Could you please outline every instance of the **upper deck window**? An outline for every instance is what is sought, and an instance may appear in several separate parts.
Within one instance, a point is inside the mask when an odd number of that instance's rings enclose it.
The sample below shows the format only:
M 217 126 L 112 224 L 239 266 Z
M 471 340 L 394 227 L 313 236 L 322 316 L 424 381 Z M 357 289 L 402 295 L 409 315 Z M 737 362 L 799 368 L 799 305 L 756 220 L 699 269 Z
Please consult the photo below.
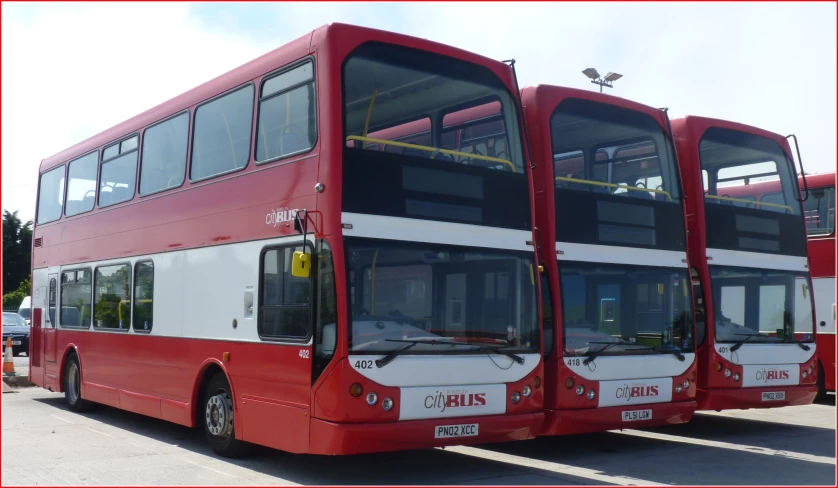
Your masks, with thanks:
M 101 168 L 98 203 L 100 208 L 133 199 L 136 183 L 136 172 L 138 152 L 138 135 L 129 138 L 106 147 L 103 153 L 103 160 Z
M 65 166 L 61 165 L 41 175 L 40 179 L 38 203 L 37 222 L 39 224 L 50 222 L 56 220 L 61 216 L 64 198 L 64 192 Z
M 807 234 L 810 236 L 820 236 L 833 234 L 835 227 L 835 206 L 836 204 L 834 187 L 825 187 L 821 188 L 812 188 L 809 192 L 809 198 L 803 203 L 806 222 Z
M 674 202 L 679 202 L 678 178 L 669 140 L 659 123 L 651 115 L 606 104 L 577 99 L 567 99 L 558 105 L 551 119 L 551 130 L 556 188 L 616 195 L 638 199 Z
M 189 113 L 185 112 L 181 114 L 146 129 L 143 139 L 143 150 L 140 174 L 139 194 L 145 195 L 180 186 L 183 182 L 185 177 L 189 123 Z
M 95 202 L 97 173 L 98 165 L 98 151 L 76 159 L 69 163 L 68 178 L 68 184 L 65 214 L 67 217 L 92 210 Z
M 247 164 L 250 153 L 254 85 L 250 84 L 235 91 L 213 100 L 197 108 L 194 121 L 190 177 L 194 181 L 243 169 Z
M 344 122 L 346 146 L 355 150 L 365 149 L 380 150 L 413 158 L 474 166 L 516 173 L 524 172 L 518 121 L 513 99 L 503 83 L 486 68 L 426 52 L 410 50 L 394 46 L 370 43 L 358 48 L 344 64 Z M 491 134 L 482 134 L 484 141 L 468 141 L 469 134 L 460 134 L 461 130 L 488 117 L 494 123 Z
M 263 162 L 302 152 L 310 149 L 315 145 L 316 133 L 314 75 L 314 65 L 310 60 L 303 64 L 268 79 L 263 83 L 259 105 L 259 117 L 256 141 L 256 161 Z
M 797 201 L 798 192 L 794 172 L 790 161 L 778 143 L 765 137 L 734 130 L 712 127 L 706 131 L 699 144 L 699 150 L 702 169 L 707 171 L 707 184 L 705 190 L 705 204 L 710 205 L 724 205 L 744 207 L 769 212 L 800 215 L 800 206 Z

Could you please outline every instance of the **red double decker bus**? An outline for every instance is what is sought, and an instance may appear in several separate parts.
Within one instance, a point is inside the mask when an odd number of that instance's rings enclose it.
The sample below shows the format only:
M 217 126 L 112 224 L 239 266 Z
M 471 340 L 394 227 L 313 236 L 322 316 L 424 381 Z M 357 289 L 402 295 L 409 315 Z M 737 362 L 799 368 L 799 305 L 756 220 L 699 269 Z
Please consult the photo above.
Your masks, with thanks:
M 761 129 L 727 121 L 691 116 L 672 121 L 687 200 L 687 222 L 691 271 L 696 301 L 696 332 L 699 370 L 697 399 L 699 411 L 810 404 L 816 395 L 818 370 L 815 339 L 812 284 L 809 271 L 802 201 L 804 195 L 799 189 L 791 150 L 786 138 Z
M 545 367 L 545 436 L 689 422 L 695 412 L 696 374 L 692 296 L 687 258 L 685 218 L 679 173 L 666 111 L 600 93 L 540 84 L 521 90 L 534 164 L 534 192 L 539 261 L 544 263 L 542 290 Z
M 819 396 L 823 397 L 827 391 L 835 392 L 836 360 L 835 348 L 836 302 L 836 292 L 835 287 L 836 265 L 835 215 L 836 199 L 835 190 L 836 186 L 835 173 L 806 175 L 809 194 L 803 204 L 808 238 L 808 252 L 815 304 L 815 316 L 817 324 L 818 378 Z
M 332 23 L 41 162 L 33 254 L 33 324 L 30 371 L 33 383 L 64 394 L 72 411 L 100 403 L 200 429 L 216 453 L 236 456 L 249 442 L 298 453 L 342 454 L 533 438 L 544 419 L 538 282 L 532 235 L 531 180 L 513 70 L 509 65 L 424 39 Z M 474 130 L 468 114 L 489 104 L 496 109 L 493 154 L 442 149 L 444 140 Z M 409 142 L 390 139 L 387 131 L 412 124 L 425 133 Z

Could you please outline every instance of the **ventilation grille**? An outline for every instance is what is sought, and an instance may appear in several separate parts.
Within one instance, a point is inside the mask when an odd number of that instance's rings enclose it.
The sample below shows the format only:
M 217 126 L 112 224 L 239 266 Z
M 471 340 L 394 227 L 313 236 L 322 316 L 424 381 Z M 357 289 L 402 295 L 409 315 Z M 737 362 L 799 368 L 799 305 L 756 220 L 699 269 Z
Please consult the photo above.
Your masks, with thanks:
M 41 237 L 34 239 L 34 247 L 37 248 L 42 247 L 42 237 Z

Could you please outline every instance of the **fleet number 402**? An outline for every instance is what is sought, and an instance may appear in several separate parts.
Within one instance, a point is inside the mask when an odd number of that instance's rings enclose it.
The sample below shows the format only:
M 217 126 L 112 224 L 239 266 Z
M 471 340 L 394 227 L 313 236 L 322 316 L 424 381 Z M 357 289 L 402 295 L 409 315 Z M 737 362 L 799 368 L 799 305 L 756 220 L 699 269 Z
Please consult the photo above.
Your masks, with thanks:
M 310 354 L 310 351 L 307 349 L 301 349 L 299 352 L 299 357 L 304 359 L 308 359 Z

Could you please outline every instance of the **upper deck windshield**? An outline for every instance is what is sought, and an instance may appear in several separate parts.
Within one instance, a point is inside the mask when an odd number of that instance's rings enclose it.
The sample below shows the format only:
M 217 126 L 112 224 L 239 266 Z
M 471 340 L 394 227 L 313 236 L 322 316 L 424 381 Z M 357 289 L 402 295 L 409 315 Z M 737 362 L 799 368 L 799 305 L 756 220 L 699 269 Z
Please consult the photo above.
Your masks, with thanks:
M 802 256 L 806 256 L 806 241 L 803 225 L 797 178 L 792 163 L 778 143 L 769 138 L 736 130 L 711 127 L 704 134 L 699 144 L 699 151 L 704 191 L 705 229 L 708 248 L 712 248 Z
M 710 266 L 713 293 L 716 342 L 736 342 L 746 338 L 748 343 L 759 342 L 780 342 L 794 340 L 794 334 L 804 334 L 802 340 L 809 342 L 813 341 L 813 318 L 811 296 L 811 283 L 807 274 L 787 271 Z
M 603 103 L 571 98 L 561 102 L 551 116 L 550 126 L 554 167 L 557 240 L 562 241 L 636 246 L 684 251 L 685 243 L 678 174 L 670 138 L 659 123 L 648 114 Z
M 560 271 L 565 355 L 584 355 L 607 348 L 602 355 L 639 354 L 681 352 L 690 352 L 694 350 L 692 302 L 689 278 L 686 269 L 679 269 L 590 263 L 560 262 Z
M 475 344 L 511 352 L 540 353 L 540 332 L 537 322 L 536 291 L 531 253 L 502 252 L 437 245 L 348 238 L 346 247 L 351 305 L 351 328 L 349 350 L 356 353 L 382 353 L 405 347 L 404 340 L 459 342 L 464 344 L 420 344 L 408 350 L 405 354 L 474 354 L 476 347 L 466 345 Z
M 488 68 L 440 55 L 387 44 L 368 43 L 355 50 L 345 62 L 343 75 L 344 101 L 344 210 L 359 213 L 462 222 L 471 224 L 526 229 L 530 228 L 528 188 L 517 109 L 513 97 L 505 84 Z M 374 179 L 377 191 L 370 192 L 367 185 Z

